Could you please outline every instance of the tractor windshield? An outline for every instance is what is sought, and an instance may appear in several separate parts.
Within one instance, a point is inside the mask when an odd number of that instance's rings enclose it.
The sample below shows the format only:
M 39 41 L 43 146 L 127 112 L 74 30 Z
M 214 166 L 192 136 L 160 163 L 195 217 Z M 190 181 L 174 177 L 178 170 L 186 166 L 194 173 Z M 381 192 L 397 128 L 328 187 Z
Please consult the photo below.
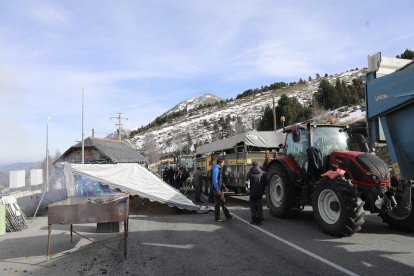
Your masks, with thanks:
M 299 141 L 294 141 L 292 132 L 288 133 L 286 143 L 285 153 L 293 158 L 297 163 L 300 167 L 304 167 L 306 168 L 307 159 L 307 155 L 306 151 L 308 147 L 308 132 L 306 129 L 302 129 L 298 132 L 299 136 Z
M 348 136 L 346 132 L 342 128 L 336 127 L 322 127 L 321 126 L 313 128 L 313 140 L 314 146 L 320 149 L 324 157 L 329 155 L 334 150 L 344 151 L 349 149 L 348 144 Z M 285 154 L 291 156 L 297 163 L 301 167 L 307 169 L 307 149 L 309 144 L 308 139 L 308 131 L 305 129 L 300 129 L 299 134 L 298 141 L 294 141 L 293 137 L 292 132 L 287 135 L 286 143 Z
M 346 132 L 342 128 L 334 127 L 317 127 L 313 129 L 313 138 L 314 146 L 319 148 L 324 156 L 328 155 L 334 150 L 338 150 L 342 151 L 344 150 L 348 150 L 348 136 Z

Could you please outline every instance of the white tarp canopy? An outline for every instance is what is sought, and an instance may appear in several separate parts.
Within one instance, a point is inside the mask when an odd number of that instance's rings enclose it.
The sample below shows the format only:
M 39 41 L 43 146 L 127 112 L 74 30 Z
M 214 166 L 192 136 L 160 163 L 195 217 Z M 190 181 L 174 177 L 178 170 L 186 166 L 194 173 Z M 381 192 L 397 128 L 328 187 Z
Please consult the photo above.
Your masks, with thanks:
M 181 209 L 194 210 L 199 211 L 200 207 L 195 204 L 177 190 L 160 179 L 145 168 L 138 164 L 129 163 L 107 164 L 71 164 L 67 163 L 73 174 L 96 180 L 103 183 L 107 184 L 113 188 L 118 188 L 122 191 L 131 193 L 133 195 L 137 195 L 143 198 L 147 198 L 151 201 L 155 201 L 166 204 L 171 207 L 177 207 Z
M 238 144 L 242 142 L 248 146 L 252 146 L 265 149 L 272 148 L 278 148 L 280 144 L 284 144 L 285 140 L 286 134 L 280 131 L 251 131 L 235 135 L 215 142 L 197 147 L 196 154 L 201 154 L 224 150 L 233 148 Z

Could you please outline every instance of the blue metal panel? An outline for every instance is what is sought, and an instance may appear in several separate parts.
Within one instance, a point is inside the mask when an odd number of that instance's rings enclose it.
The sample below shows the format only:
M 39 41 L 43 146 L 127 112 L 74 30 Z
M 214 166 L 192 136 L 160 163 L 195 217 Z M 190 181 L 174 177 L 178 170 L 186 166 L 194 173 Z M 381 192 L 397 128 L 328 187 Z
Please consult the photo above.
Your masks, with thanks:
M 386 139 L 389 152 L 393 165 L 399 164 L 394 168 L 399 168 L 402 179 L 414 179 L 414 66 L 410 65 L 402 70 L 374 80 L 372 73 L 367 75 L 366 90 L 367 109 L 368 129 L 370 134 L 374 139 L 378 140 L 378 131 L 377 118 L 380 118 Z
M 398 162 L 402 178 L 407 179 L 414 179 L 414 103 L 412 103 L 390 113 L 386 116 L 381 118 L 387 141 L 387 145 L 389 149 L 390 156 L 393 162 Z
M 368 92 L 366 96 L 367 104 L 367 115 L 368 119 L 385 114 L 391 111 L 411 102 L 414 102 L 414 65 L 410 65 L 402 70 L 377 79 L 368 79 L 366 84 Z

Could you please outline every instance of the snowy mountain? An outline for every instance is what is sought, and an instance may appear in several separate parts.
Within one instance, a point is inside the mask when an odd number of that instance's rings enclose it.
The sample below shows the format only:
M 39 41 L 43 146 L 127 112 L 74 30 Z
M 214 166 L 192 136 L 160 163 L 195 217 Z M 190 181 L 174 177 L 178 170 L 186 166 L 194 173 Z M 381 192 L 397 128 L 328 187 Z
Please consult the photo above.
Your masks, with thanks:
M 178 104 L 171 109 L 166 112 L 161 116 L 166 115 L 176 112 L 184 110 L 188 111 L 193 110 L 197 108 L 201 105 L 209 104 L 213 104 L 217 102 L 219 102 L 225 100 L 221 98 L 212 94 L 213 93 L 205 93 L 204 95 L 191 98 L 191 99 L 184 101 Z
M 188 136 L 190 136 L 193 144 L 204 144 L 213 141 L 213 125 L 221 118 L 231 117 L 231 124 L 233 129 L 235 129 L 237 118 L 242 122 L 246 131 L 254 129 L 258 121 L 263 114 L 266 105 L 272 106 L 274 94 L 276 104 L 281 95 L 285 94 L 289 97 L 296 97 L 303 104 L 310 103 L 314 94 L 318 89 L 321 78 L 304 83 L 292 85 L 273 91 L 269 91 L 230 101 L 225 105 L 216 105 L 208 108 L 200 109 L 188 113 L 187 115 L 174 119 L 172 123 L 166 124 L 149 130 L 145 133 L 137 135 L 130 140 L 138 149 L 142 149 L 145 135 L 151 135 L 155 140 L 159 151 L 164 154 L 179 151 L 188 144 Z M 329 117 L 334 117 L 338 123 L 347 124 L 365 117 L 365 109 L 357 106 L 355 107 L 346 107 L 333 111 L 326 112 L 318 116 L 317 120 L 327 123 Z M 210 98 L 216 101 L 223 100 L 209 93 L 202 96 L 193 98 L 177 105 L 172 109 L 166 112 L 165 114 L 187 108 L 187 110 L 193 109 L 198 106 L 200 101 Z M 346 72 L 325 77 L 334 85 L 337 78 L 343 80 L 347 83 L 351 83 L 353 78 L 364 78 L 367 69 L 357 69 Z

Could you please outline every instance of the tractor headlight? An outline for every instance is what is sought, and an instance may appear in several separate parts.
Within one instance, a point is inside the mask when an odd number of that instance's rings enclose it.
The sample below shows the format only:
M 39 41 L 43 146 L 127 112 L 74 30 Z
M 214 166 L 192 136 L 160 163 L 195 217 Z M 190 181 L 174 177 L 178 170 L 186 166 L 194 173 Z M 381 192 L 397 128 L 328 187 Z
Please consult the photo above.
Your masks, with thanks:
M 368 177 L 375 181 L 376 182 L 377 182 L 379 178 L 375 174 L 368 172 L 367 173 Z

